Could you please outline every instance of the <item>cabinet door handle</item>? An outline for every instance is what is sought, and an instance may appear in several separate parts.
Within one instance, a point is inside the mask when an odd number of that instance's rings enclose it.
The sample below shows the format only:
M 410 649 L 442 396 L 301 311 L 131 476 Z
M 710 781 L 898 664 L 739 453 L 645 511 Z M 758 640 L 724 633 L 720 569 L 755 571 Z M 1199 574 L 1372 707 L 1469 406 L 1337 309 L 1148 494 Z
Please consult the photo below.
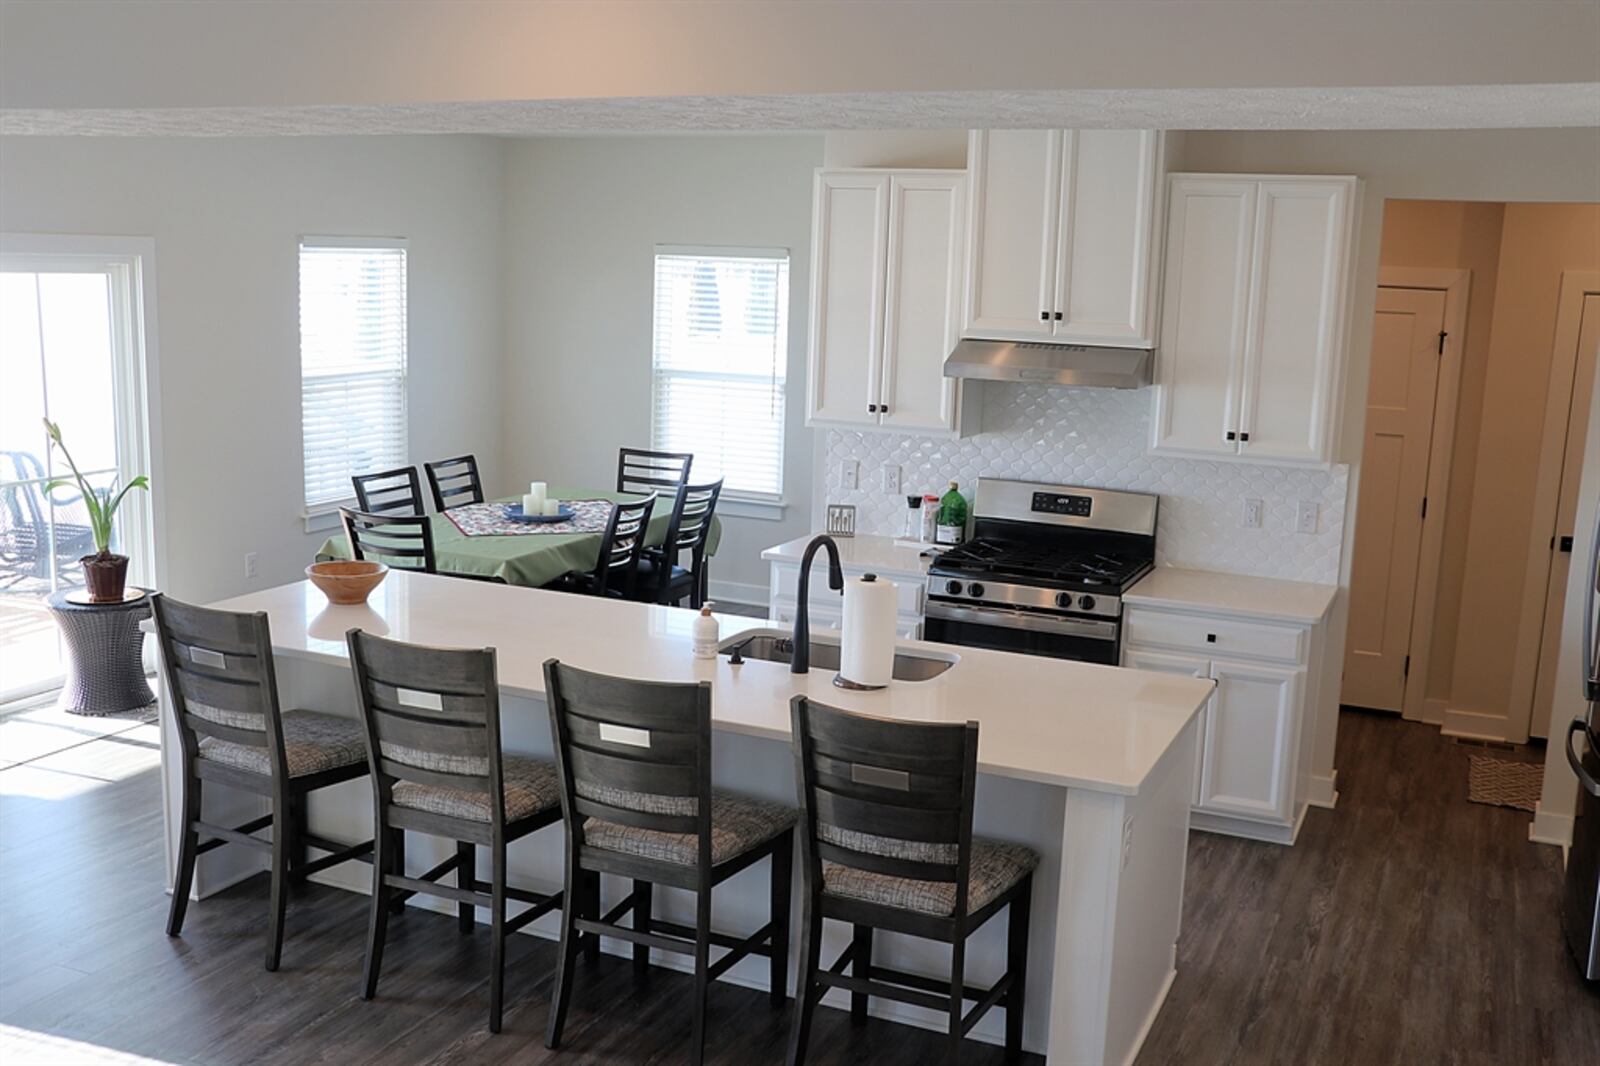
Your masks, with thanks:
M 1240 432 L 1239 438 L 1241 442 L 1249 442 L 1250 437 L 1248 432 Z
M 1064 316 L 1062 312 L 1056 311 L 1053 316 L 1055 321 L 1062 321 Z
M 1040 320 L 1048 322 L 1050 319 L 1050 312 L 1043 310 L 1040 313 Z
M 1228 431 L 1225 435 L 1226 440 L 1230 442 L 1235 441 L 1237 437 L 1236 433 L 1232 431 Z
M 889 413 L 889 407 L 885 404 L 879 404 L 879 414 L 885 414 Z
M 868 407 L 869 413 L 876 413 L 878 410 L 878 405 L 876 404 L 869 403 Z

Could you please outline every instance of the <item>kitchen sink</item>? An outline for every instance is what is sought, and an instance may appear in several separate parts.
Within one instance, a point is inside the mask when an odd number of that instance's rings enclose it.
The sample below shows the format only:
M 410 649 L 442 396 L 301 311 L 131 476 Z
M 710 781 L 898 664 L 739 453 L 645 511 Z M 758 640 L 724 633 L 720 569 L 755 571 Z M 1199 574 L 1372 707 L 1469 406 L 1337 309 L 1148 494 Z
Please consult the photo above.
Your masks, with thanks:
M 742 634 L 723 642 L 719 652 L 724 656 L 731 656 L 736 649 L 742 659 L 788 664 L 792 661 L 793 645 L 792 637 L 786 633 L 756 631 Z M 927 653 L 896 651 L 891 674 L 895 680 L 912 682 L 929 680 L 947 671 L 956 659 Z M 839 669 L 842 652 L 839 644 L 822 641 L 813 634 L 810 647 L 810 669 L 819 672 L 834 672 Z

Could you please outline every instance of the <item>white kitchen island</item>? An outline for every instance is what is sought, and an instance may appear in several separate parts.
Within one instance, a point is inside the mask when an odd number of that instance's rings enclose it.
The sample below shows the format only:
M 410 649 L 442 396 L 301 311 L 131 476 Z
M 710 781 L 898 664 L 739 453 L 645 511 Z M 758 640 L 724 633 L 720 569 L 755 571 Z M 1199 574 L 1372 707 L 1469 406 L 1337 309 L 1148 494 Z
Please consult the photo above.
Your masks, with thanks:
M 868 693 L 835 688 L 827 671 L 795 676 L 781 663 L 694 660 L 689 652 L 692 612 L 444 577 L 392 573 L 363 607 L 335 607 L 305 581 L 216 604 L 225 609 L 268 613 L 283 706 L 357 714 L 343 633 L 352 626 L 407 642 L 497 648 L 505 747 L 510 751 L 547 756 L 551 746 L 541 664 L 551 656 L 583 668 L 654 680 L 712 682 L 716 785 L 768 799 L 796 803 L 788 701 L 799 693 L 845 709 L 905 720 L 980 722 L 975 834 L 1028 844 L 1042 854 L 1033 896 L 1024 1045 L 1056 1063 L 1125 1063 L 1134 1058 L 1174 976 L 1195 763 L 1196 715 L 1213 690 L 1210 680 L 914 642 L 907 649 L 958 660 L 940 676 Z M 316 793 L 309 810 L 313 833 L 351 843 L 371 836 L 372 797 L 364 779 Z M 721 929 L 747 932 L 760 924 L 767 898 L 766 863 L 727 881 L 714 898 L 714 924 Z M 511 845 L 511 883 L 550 891 L 563 880 L 559 829 L 554 827 Z M 226 847 L 200 857 L 193 889 L 199 899 L 261 869 L 259 855 Z M 1005 919 L 997 916 L 968 942 L 968 983 L 987 985 L 1004 969 Z M 877 951 L 888 966 L 947 974 L 948 948 L 880 933 Z M 254 798 L 208 785 L 206 820 L 246 819 L 264 811 Z M 169 860 L 175 845 L 178 780 L 169 758 L 177 750 L 170 715 L 164 714 L 163 743 Z M 449 843 L 411 834 L 407 843 L 408 868 L 425 869 L 446 856 Z M 874 1014 L 943 1030 L 944 1017 L 887 1001 L 873 1001 Z M 366 893 L 371 870 L 349 862 L 315 877 L 324 883 Z M 765 989 L 766 961 L 750 958 L 729 971 L 729 980 Z M 291 919 L 285 943 L 285 969 L 291 972 L 309 951 Z M 1001 1043 L 1004 1012 L 994 1011 L 973 1032 L 974 1038 Z M 759 620 L 722 616 L 723 639 L 768 626 Z M 686 898 L 658 889 L 658 913 L 684 919 Z M 847 942 L 847 927 L 828 928 L 823 956 L 830 961 Z M 508 995 L 525 995 L 538 976 L 508 973 Z M 554 914 L 528 927 L 540 936 L 555 936 Z M 606 904 L 622 897 L 627 883 L 607 878 Z M 454 903 L 416 898 L 412 904 L 453 911 Z M 353 996 L 360 960 L 350 959 Z M 848 1005 L 837 991 L 825 1002 Z M 575 995 L 585 995 L 581 967 Z

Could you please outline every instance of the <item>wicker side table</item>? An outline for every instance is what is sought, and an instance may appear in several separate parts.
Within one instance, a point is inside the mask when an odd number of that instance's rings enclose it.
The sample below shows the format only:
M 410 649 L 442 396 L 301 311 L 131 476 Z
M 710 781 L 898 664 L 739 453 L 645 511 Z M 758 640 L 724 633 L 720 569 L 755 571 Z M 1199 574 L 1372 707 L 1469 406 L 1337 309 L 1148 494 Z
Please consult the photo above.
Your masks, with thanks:
M 66 646 L 67 677 L 56 705 L 63 711 L 84 715 L 106 715 L 132 711 L 151 705 L 157 700 L 145 678 L 142 659 L 143 634 L 138 624 L 150 614 L 149 597 L 143 590 L 128 590 L 138 596 L 119 603 L 73 603 L 69 596 L 80 595 L 82 590 L 60 591 L 48 596 L 47 605 L 57 622 Z

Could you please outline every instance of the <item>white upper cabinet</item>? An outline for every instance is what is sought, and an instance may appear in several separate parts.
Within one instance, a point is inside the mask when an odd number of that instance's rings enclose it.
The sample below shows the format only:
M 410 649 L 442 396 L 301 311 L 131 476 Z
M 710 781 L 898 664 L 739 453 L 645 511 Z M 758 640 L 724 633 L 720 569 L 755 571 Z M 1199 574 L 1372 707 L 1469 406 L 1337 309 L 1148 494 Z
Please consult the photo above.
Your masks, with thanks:
M 812 293 L 808 388 L 808 423 L 946 434 L 961 432 L 961 381 L 944 377 L 943 364 L 958 339 L 961 285 L 964 269 L 966 185 L 963 171 L 818 170 L 815 181 Z
M 1234 457 L 1253 462 L 1321 464 L 1330 461 L 1358 181 L 1354 178 L 1173 175 L 1170 180 L 1161 339 L 1156 363 L 1152 450 L 1159 453 Z
M 968 158 L 971 177 L 970 257 L 962 332 L 970 337 L 1136 346 L 1154 345 L 1157 240 L 1166 136 L 1155 130 L 989 130 L 970 133 Z

